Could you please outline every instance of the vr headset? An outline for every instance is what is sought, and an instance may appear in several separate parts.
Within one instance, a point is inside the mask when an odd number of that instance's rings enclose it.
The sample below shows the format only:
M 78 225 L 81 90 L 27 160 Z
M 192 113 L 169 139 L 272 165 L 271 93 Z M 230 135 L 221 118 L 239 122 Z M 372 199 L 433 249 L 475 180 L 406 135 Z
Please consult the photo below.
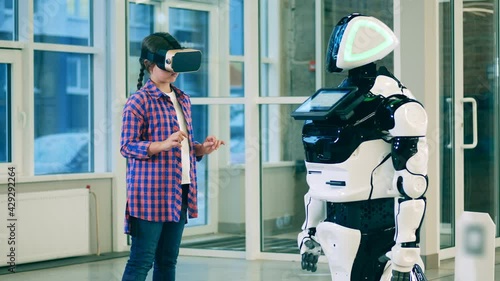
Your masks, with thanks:
M 181 72 L 192 72 L 196 71 L 200 68 L 201 62 L 201 51 L 193 49 L 182 48 L 176 40 L 169 35 L 164 39 L 167 39 L 171 45 L 175 47 L 174 49 L 166 50 L 161 49 L 154 53 L 147 51 L 141 53 L 141 58 L 146 59 L 156 64 L 160 69 L 172 72 L 180 73 Z

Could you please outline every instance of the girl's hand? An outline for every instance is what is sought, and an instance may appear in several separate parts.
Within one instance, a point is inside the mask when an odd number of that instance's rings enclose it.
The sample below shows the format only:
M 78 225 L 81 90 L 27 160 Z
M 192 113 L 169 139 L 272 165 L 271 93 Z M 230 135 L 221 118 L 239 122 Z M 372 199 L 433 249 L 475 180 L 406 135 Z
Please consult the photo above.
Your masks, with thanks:
M 181 131 L 177 131 L 169 136 L 167 139 L 162 142 L 162 148 L 164 151 L 168 151 L 175 147 L 181 148 L 182 147 L 181 142 L 186 138 L 188 138 L 188 136 L 185 132 Z
M 201 156 L 212 153 L 214 151 L 218 149 L 221 145 L 225 145 L 225 141 L 219 140 L 214 136 L 208 136 L 203 143 L 197 146 L 196 149 L 196 156 Z

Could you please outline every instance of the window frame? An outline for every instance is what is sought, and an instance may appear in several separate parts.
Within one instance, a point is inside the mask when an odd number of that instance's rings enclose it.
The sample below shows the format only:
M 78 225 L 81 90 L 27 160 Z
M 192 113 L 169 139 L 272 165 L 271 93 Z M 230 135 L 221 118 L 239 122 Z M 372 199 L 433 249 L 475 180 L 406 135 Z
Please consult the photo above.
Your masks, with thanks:
M 190 3 L 185 3 L 185 1 L 166 1 L 161 3 L 159 14 L 155 13 L 155 17 L 158 16 L 169 19 L 169 8 L 185 9 L 204 12 L 208 12 L 208 21 L 209 27 L 208 48 L 209 52 L 208 57 L 208 75 L 208 93 L 222 93 L 218 90 L 219 86 L 219 68 L 222 62 L 216 62 L 214 58 L 218 57 L 217 50 L 226 48 L 219 43 L 218 21 L 219 19 L 217 6 L 212 4 L 198 3 L 195 6 Z M 218 222 L 218 207 L 217 198 L 211 198 L 210 204 L 206 204 L 206 221 L 204 225 L 198 225 L 191 227 L 187 227 L 184 232 L 187 236 L 216 232 L 218 225 L 215 223 Z M 213 157 L 207 158 L 207 164 L 210 169 L 207 182 L 208 184 L 206 198 L 211 193 L 216 192 L 217 186 L 211 183 L 216 182 L 219 177 L 219 169 L 213 169 L 213 167 L 220 167 L 219 163 L 221 158 Z M 192 105 L 220 105 L 220 99 L 213 95 L 207 97 L 191 98 Z M 223 121 L 218 118 L 221 109 L 217 106 L 208 112 L 209 128 L 214 128 L 215 125 Z M 168 20 L 167 19 L 163 25 L 154 26 L 159 31 L 168 32 L 170 29 Z M 196 136 L 200 141 L 207 136 Z M 189 252 L 193 249 L 183 249 L 184 252 Z M 223 139 L 220 135 L 211 131 L 214 134 Z
M 14 37 L 19 39 L 15 41 L 0 40 L 0 51 L 19 52 L 14 56 L 19 58 L 18 68 L 22 67 L 22 78 L 18 78 L 12 85 L 18 87 L 14 94 L 15 102 L 11 112 L 12 120 L 20 124 L 13 125 L 13 131 L 16 135 L 13 143 L 16 147 L 16 154 L 8 165 L 13 165 L 17 167 L 17 174 L 22 181 L 31 181 L 35 179 L 51 180 L 56 179 L 80 179 L 91 174 L 93 178 L 105 175 L 110 171 L 112 163 L 112 141 L 110 137 L 112 122 L 110 118 L 112 113 L 109 109 L 109 100 L 113 97 L 105 95 L 93 95 L 89 109 L 90 123 L 89 127 L 90 143 L 92 148 L 90 172 L 71 174 L 59 174 L 35 175 L 34 170 L 35 165 L 34 152 L 34 133 L 35 125 L 34 114 L 36 90 L 34 86 L 34 55 L 36 51 L 64 52 L 74 54 L 84 54 L 90 56 L 89 65 L 89 88 L 91 93 L 108 93 L 112 87 L 108 81 L 110 66 L 110 60 L 107 45 L 108 41 L 106 29 L 91 29 L 90 38 L 91 46 L 70 45 L 34 42 L 33 20 L 22 22 L 22 18 L 34 18 L 34 1 L 28 0 L 19 0 L 18 5 L 15 25 L 20 27 Z M 105 1 L 89 0 L 91 26 L 107 26 L 109 7 Z M 4 164 L 0 164 L 0 179 L 5 175 Z M 1 58 L 15 57 L 10 55 L 6 56 L 1 55 Z M 20 131 L 14 128 L 23 128 Z M 24 86 L 20 89 L 20 85 Z
M 9 64 L 10 66 L 11 86 L 9 99 L 10 101 L 10 109 L 9 111 L 11 115 L 10 122 L 10 136 L 9 136 L 11 160 L 10 162 L 0 163 L 0 176 L 7 176 L 9 167 L 16 167 L 16 174 L 21 174 L 23 171 L 22 159 L 23 151 L 24 132 L 26 127 L 26 118 L 27 114 L 23 108 L 22 103 L 23 81 L 22 77 L 23 73 L 22 54 L 20 50 L 14 50 L 0 49 L 0 64 Z

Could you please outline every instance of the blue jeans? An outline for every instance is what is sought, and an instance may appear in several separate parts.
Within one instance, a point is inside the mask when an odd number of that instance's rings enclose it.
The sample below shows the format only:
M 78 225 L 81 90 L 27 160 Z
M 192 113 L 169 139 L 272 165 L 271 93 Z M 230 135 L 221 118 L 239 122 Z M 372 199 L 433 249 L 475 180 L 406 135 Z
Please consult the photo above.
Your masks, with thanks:
M 153 281 L 175 281 L 175 272 L 178 254 L 182 235 L 187 219 L 186 213 L 187 205 L 187 193 L 183 184 L 183 201 L 180 222 L 153 222 L 131 217 L 130 221 L 132 241 L 129 260 L 126 265 L 122 281 L 144 281 L 154 262 Z

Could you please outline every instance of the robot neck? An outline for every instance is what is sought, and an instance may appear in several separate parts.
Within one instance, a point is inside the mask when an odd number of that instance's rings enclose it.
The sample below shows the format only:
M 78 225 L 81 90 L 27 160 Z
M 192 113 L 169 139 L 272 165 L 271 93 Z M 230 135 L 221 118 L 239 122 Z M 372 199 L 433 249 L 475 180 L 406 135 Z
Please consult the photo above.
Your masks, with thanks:
M 361 90 L 368 90 L 372 87 L 377 76 L 377 71 L 375 63 L 371 63 L 349 70 L 348 75 L 349 84 L 355 85 Z

